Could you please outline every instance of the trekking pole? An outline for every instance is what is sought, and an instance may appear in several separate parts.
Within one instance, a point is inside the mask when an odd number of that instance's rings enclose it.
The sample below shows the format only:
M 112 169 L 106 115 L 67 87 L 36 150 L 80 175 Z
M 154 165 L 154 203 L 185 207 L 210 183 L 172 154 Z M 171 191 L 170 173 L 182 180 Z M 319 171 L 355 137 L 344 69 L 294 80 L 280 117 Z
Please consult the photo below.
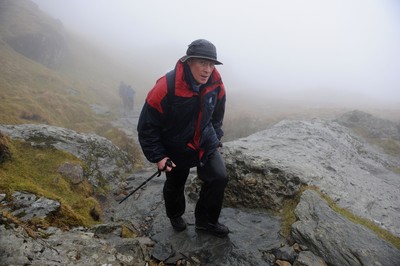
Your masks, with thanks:
M 172 167 L 172 161 L 169 159 L 168 159 L 163 169 L 161 170 L 159 169 L 151 176 L 139 186 L 131 192 L 124 198 L 118 203 L 121 204 L 123 202 L 137 191 L 141 188 L 148 182 L 156 176 L 156 175 L 159 176 L 161 175 L 161 172 L 166 170 L 167 166 L 170 167 Z

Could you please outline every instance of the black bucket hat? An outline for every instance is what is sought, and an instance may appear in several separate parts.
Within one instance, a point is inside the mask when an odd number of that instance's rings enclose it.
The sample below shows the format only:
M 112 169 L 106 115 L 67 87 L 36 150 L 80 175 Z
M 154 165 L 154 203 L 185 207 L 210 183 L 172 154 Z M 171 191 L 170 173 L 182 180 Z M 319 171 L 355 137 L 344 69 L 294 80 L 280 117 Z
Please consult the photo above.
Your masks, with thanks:
M 186 56 L 183 56 L 180 60 L 183 62 L 190 58 L 200 58 L 207 59 L 212 61 L 217 65 L 223 64 L 219 61 L 217 59 L 216 47 L 210 42 L 208 40 L 202 39 L 198 39 L 189 44 L 186 52 Z

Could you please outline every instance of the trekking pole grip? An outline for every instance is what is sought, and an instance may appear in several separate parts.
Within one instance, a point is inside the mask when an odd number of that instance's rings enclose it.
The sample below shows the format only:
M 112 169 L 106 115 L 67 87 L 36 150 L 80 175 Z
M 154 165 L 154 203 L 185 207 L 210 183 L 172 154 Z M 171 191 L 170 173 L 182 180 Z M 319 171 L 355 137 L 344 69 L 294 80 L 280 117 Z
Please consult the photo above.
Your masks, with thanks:
M 172 166 L 172 161 L 168 158 L 166 161 L 165 165 L 164 166 L 160 171 L 164 171 L 168 168 L 166 167 L 172 167 L 173 165 Z

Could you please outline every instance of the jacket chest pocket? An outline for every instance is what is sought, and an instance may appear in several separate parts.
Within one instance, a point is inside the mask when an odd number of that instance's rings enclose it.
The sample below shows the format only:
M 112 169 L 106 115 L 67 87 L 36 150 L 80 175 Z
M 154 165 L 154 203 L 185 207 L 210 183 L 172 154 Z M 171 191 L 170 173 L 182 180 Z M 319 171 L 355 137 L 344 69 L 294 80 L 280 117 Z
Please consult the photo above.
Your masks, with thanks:
M 180 97 L 175 97 L 173 103 L 169 106 L 168 115 L 168 120 L 167 126 L 171 131 L 175 133 L 174 138 L 181 138 L 186 139 L 192 136 L 195 129 L 195 122 L 197 118 L 198 114 L 199 105 L 198 101 L 198 97 L 192 97 L 188 98 Z
M 210 94 L 203 98 L 202 107 L 203 105 L 203 114 L 207 117 L 211 117 L 216 105 L 217 99 L 215 93 L 210 93 Z

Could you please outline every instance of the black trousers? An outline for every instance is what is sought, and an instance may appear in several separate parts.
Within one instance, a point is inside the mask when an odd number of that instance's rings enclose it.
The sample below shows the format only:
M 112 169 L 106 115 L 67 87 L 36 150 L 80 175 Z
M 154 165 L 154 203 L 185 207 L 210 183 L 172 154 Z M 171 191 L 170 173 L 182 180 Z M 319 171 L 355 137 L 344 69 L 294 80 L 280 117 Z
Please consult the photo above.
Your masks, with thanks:
M 217 149 L 213 154 L 210 155 L 205 165 L 201 167 L 197 166 L 197 172 L 199 177 L 203 182 L 198 201 L 196 205 L 195 214 L 196 222 L 201 223 L 205 223 L 209 222 L 214 224 L 218 222 L 222 206 L 224 195 L 224 191 L 228 181 L 225 165 L 221 156 Z M 180 168 L 178 166 L 171 171 L 166 173 L 166 180 L 164 184 L 163 192 L 165 203 L 166 213 L 169 218 L 181 217 L 184 214 L 186 205 L 184 192 L 185 184 L 189 174 L 190 168 Z

